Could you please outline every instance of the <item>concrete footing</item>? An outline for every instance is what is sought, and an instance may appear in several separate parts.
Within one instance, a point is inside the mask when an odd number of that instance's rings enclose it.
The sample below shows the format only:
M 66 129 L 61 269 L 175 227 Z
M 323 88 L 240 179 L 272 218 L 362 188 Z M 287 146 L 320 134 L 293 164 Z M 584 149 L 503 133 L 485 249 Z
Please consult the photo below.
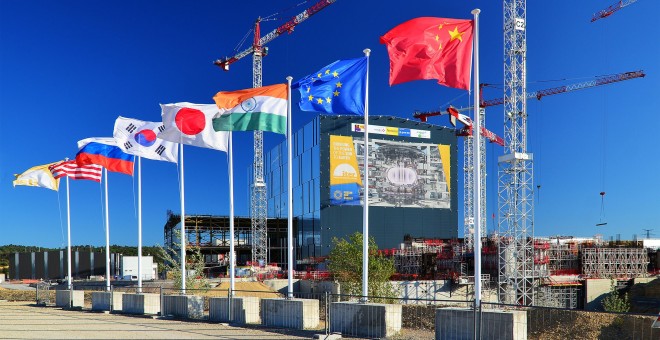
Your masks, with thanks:
M 123 292 L 92 292 L 92 311 L 122 311 Z
M 72 290 L 74 291 L 66 290 L 56 290 L 56 307 L 67 308 L 71 307 L 74 308 L 80 307 L 80 308 L 84 307 L 84 291 L 80 291 Z
M 178 318 L 195 319 L 200 319 L 204 317 L 204 300 L 202 296 L 184 295 L 164 295 L 162 303 L 163 303 L 161 315 L 164 316 L 173 316 Z
M 123 294 L 122 301 L 122 312 L 130 314 L 156 314 L 160 313 L 161 309 L 161 303 L 159 294 L 131 294 L 125 293 L 127 294 Z
M 229 322 L 238 324 L 259 323 L 261 322 L 260 313 L 260 299 L 257 297 L 233 297 L 231 302 L 232 304 L 232 319 L 229 318 L 229 298 L 227 297 L 209 298 L 209 320 L 217 322 Z
M 268 326 L 288 328 L 299 329 L 314 329 L 318 327 L 319 323 L 319 300 L 313 299 L 296 299 L 270 298 L 268 299 L 261 299 L 261 312 L 262 324 Z
M 481 338 L 488 339 L 517 340 L 527 340 L 527 319 L 525 311 L 483 310 L 481 323 Z M 438 308 L 435 317 L 436 340 L 463 339 L 472 339 L 474 335 L 474 320 L 475 314 L 472 309 L 464 308 Z
M 394 336 L 400 333 L 402 325 L 402 306 L 397 304 L 384 304 L 370 303 L 348 302 L 336 302 L 330 304 L 330 332 L 338 332 L 343 335 L 347 335 L 370 338 L 388 338 Z

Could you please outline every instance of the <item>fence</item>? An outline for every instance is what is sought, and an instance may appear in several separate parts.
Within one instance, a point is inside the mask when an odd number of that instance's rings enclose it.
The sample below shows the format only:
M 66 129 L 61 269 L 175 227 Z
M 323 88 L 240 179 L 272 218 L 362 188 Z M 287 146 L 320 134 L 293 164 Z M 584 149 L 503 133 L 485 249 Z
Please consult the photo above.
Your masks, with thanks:
M 482 303 L 480 307 L 474 307 L 474 300 L 444 300 L 415 298 L 369 297 L 368 301 L 372 304 L 389 308 L 390 317 L 382 317 L 382 311 L 375 309 L 363 309 L 359 319 L 339 308 L 337 302 L 352 303 L 356 306 L 361 306 L 362 296 L 344 294 L 295 292 L 292 301 L 305 300 L 316 301 L 311 309 L 306 309 L 304 317 L 316 319 L 311 323 L 301 320 L 300 313 L 293 308 L 282 309 L 276 314 L 283 323 L 274 325 L 267 310 L 272 312 L 266 301 L 285 298 L 287 294 L 280 292 L 249 290 L 236 290 L 230 295 L 228 289 L 186 289 L 185 294 L 183 290 L 153 285 L 141 288 L 142 293 L 159 294 L 160 308 L 165 306 L 164 300 L 179 296 L 194 296 L 200 309 L 199 313 L 179 317 L 184 319 L 218 321 L 224 317 L 224 321 L 247 327 L 254 325 L 265 325 L 288 328 L 307 329 L 311 332 L 328 334 L 340 331 L 343 337 L 404 339 L 500 339 L 502 335 L 518 333 L 520 339 L 544 340 L 563 339 L 660 339 L 660 329 L 652 329 L 651 325 L 658 315 L 643 314 L 595 312 L 562 308 L 540 307 L 525 307 L 495 303 Z M 107 291 L 105 285 L 75 285 L 74 290 L 84 290 L 85 303 L 82 310 L 91 310 L 91 296 L 93 292 Z M 36 285 L 36 301 L 44 306 L 53 303 L 53 289 L 44 285 Z M 139 288 L 131 286 L 112 286 L 111 291 L 115 293 L 139 293 Z M 506 323 L 500 318 L 502 311 L 522 317 Z M 370 334 L 365 328 L 372 329 L 374 333 Z

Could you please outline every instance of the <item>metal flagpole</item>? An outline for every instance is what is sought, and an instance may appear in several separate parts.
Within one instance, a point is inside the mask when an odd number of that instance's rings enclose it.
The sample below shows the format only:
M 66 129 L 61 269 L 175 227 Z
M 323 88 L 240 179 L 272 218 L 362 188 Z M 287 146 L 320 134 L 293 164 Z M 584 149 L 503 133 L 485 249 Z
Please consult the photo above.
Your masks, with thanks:
M 108 177 L 107 170 L 108 169 L 104 168 L 105 181 L 104 186 L 105 184 L 105 209 L 106 243 L 106 291 L 110 291 L 111 287 L 110 286 L 110 259 L 109 226 L 109 213 L 108 209 L 109 205 L 108 200 Z
M 370 49 L 366 49 L 362 50 L 367 58 L 367 67 L 365 85 L 366 89 L 365 94 L 365 104 L 364 127 L 364 172 L 363 195 L 364 199 L 363 214 L 363 273 L 362 278 L 363 282 L 362 297 L 362 302 L 367 302 L 368 298 L 368 264 L 369 260 L 368 256 L 369 248 L 369 235 L 368 231 L 369 211 L 369 183 L 368 160 L 369 147 L 368 144 L 368 122 L 369 118 L 368 111 L 368 95 L 369 85 L 368 81 L 369 77 L 369 63 Z
M 230 286 L 229 297 L 233 296 L 235 288 L 235 251 L 234 247 L 235 237 L 234 212 L 234 207 L 233 162 L 233 133 L 229 130 L 228 147 L 229 177 L 229 185 L 230 207 L 229 221 L 230 243 Z M 230 317 L 233 316 L 230 308 Z M 231 304 L 231 300 L 228 302 Z
M 481 291 L 481 210 L 481 206 L 486 203 L 481 201 L 481 166 L 480 143 L 481 135 L 480 116 L 479 69 L 479 31 L 478 20 L 480 9 L 475 9 L 470 12 L 474 15 L 474 45 L 473 49 L 474 63 L 474 79 L 473 83 L 474 91 L 474 102 L 473 106 L 474 110 L 474 124 L 473 137 L 474 141 L 473 145 L 474 163 L 474 200 L 475 204 L 474 215 L 475 230 L 474 235 L 474 267 L 475 289 L 475 306 L 480 307 Z
M 142 213 L 141 190 L 141 157 L 137 156 L 138 165 L 137 169 L 138 175 L 138 293 L 142 293 L 142 278 L 143 280 L 142 271 Z
M 293 204 L 292 197 L 293 199 L 292 188 L 292 138 L 291 127 L 292 123 L 291 118 L 291 87 L 292 77 L 288 75 L 287 79 L 287 133 L 286 137 L 287 141 L 287 164 L 288 162 L 287 177 L 288 181 L 287 186 L 288 203 L 287 240 L 288 264 L 288 273 L 287 271 L 288 283 L 287 298 L 293 298 L 293 278 L 294 274 L 293 257 Z
M 69 291 L 71 292 L 72 286 L 72 276 L 71 253 L 71 243 L 70 212 L 69 181 L 68 173 L 66 176 L 67 200 L 67 245 L 68 243 L 67 250 L 67 282 Z M 66 160 L 68 161 L 68 157 Z
M 180 228 L 181 248 L 180 258 L 181 266 L 181 285 L 182 293 L 185 294 L 186 286 L 186 258 L 185 225 L 185 212 L 184 208 L 185 206 L 184 201 L 185 197 L 184 192 L 184 164 L 183 143 L 180 143 L 180 163 L 181 167 L 180 171 L 181 173 L 180 187 L 181 205 L 181 224 Z

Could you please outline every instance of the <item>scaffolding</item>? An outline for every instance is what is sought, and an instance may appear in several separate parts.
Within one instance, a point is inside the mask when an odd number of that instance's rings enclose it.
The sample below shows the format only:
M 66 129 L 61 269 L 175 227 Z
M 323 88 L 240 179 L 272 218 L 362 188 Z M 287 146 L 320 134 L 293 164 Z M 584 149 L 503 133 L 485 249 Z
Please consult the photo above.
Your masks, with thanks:
M 574 275 L 579 274 L 579 267 L 578 244 L 574 242 L 570 242 L 561 244 L 553 242 L 550 242 L 549 259 L 550 261 L 548 265 L 549 269 L 551 275 Z
M 549 307 L 560 308 L 577 309 L 579 306 L 579 301 L 580 283 L 571 283 L 569 284 L 550 285 L 539 287 L 536 304 L 540 306 Z
M 585 277 L 594 278 L 627 279 L 638 277 L 644 277 L 648 276 L 648 267 L 649 261 L 646 249 L 642 248 L 584 248 L 582 251 L 582 273 Z
M 422 256 L 423 252 L 418 249 L 411 248 L 413 249 L 408 249 L 396 250 L 394 254 L 394 260 L 395 266 L 397 273 L 411 275 L 420 274 L 421 270 L 422 260 Z

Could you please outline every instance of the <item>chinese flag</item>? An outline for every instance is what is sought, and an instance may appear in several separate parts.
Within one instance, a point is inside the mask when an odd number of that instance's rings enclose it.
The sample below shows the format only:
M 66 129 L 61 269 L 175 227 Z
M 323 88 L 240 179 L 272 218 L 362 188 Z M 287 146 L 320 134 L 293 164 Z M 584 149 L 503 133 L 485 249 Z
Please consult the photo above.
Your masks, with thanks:
M 387 46 L 390 62 L 390 86 L 414 80 L 429 79 L 437 79 L 439 84 L 450 87 L 468 90 L 470 85 L 473 29 L 473 20 L 426 17 L 420 17 L 405 22 L 395 27 L 380 38 L 380 43 Z

